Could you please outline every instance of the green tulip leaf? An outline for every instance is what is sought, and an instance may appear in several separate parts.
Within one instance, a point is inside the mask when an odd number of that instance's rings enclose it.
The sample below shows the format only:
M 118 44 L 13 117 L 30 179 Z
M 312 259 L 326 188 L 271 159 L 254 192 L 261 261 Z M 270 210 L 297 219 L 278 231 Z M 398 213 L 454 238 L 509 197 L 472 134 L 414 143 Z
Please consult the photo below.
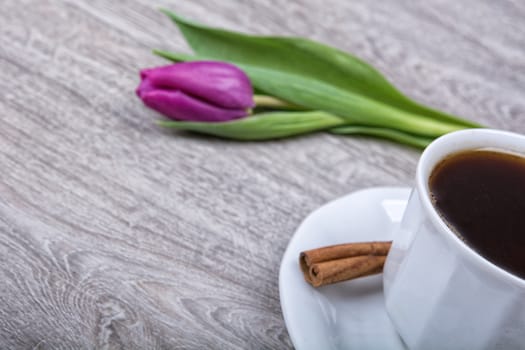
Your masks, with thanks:
M 371 127 L 355 125 L 344 125 L 346 126 L 336 127 L 329 130 L 332 134 L 347 135 L 361 135 L 370 136 L 387 139 L 392 141 L 422 149 L 432 142 L 432 138 L 424 137 L 410 134 L 386 128 Z
M 366 125 L 382 126 L 434 137 L 450 131 L 468 127 L 479 127 L 478 124 L 421 105 L 402 94 L 375 69 L 358 58 L 337 49 L 303 38 L 249 35 L 205 26 L 185 19 L 167 10 L 161 10 L 176 23 L 196 56 L 183 55 L 183 60 L 198 59 L 209 59 L 227 61 L 240 66 L 249 76 L 256 89 L 290 102 L 312 109 L 326 110 L 346 118 L 350 121 Z M 433 122 L 428 126 L 411 123 L 417 119 L 426 119 Z M 399 124 L 398 117 L 407 120 L 409 125 Z M 169 53 L 157 51 L 161 55 L 169 58 Z M 442 126 L 433 129 L 438 123 Z
M 299 112 L 268 112 L 256 114 L 240 119 L 224 122 L 192 122 L 184 121 L 162 120 L 158 122 L 160 126 L 173 129 L 191 131 L 230 139 L 247 141 L 256 140 L 267 140 L 299 135 L 329 129 L 338 126 L 344 125 L 344 121 L 338 117 L 321 111 Z

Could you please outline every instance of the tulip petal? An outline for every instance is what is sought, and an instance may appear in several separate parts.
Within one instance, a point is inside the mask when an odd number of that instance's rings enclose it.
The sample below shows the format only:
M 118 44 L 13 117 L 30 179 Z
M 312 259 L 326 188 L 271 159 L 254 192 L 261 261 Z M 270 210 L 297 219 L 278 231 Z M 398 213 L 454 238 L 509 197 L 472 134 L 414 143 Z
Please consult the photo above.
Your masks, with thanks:
M 144 104 L 171 119 L 191 121 L 216 122 L 226 121 L 243 117 L 247 115 L 246 109 L 230 109 L 220 108 L 199 100 L 180 91 L 170 90 L 154 90 L 146 93 L 141 96 Z
M 244 72 L 235 66 L 231 64 L 223 62 L 201 61 L 184 62 L 141 71 L 142 80 L 150 80 L 152 85 L 157 88 L 183 91 L 185 94 L 194 96 L 216 106 L 231 109 L 246 109 L 254 106 L 253 97 L 253 92 L 250 80 Z
M 152 84 L 150 80 L 146 78 L 147 74 L 147 73 L 144 72 L 147 70 L 143 70 L 142 72 L 141 70 L 141 79 L 142 79 L 139 85 L 136 89 L 135 91 L 138 97 L 141 98 L 146 94 L 154 90 L 155 88 Z

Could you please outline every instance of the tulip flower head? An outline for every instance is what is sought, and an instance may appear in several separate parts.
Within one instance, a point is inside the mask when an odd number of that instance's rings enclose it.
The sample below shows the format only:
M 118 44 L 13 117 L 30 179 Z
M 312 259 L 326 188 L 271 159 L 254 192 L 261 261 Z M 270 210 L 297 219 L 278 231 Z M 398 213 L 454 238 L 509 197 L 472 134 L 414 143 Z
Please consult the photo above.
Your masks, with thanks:
M 218 122 L 236 119 L 247 116 L 254 105 L 253 96 L 253 90 L 249 78 L 241 69 L 229 63 L 210 61 L 197 61 L 178 63 L 160 67 L 145 69 L 140 72 L 141 82 L 135 91 L 144 104 L 171 119 L 178 120 L 206 122 Z

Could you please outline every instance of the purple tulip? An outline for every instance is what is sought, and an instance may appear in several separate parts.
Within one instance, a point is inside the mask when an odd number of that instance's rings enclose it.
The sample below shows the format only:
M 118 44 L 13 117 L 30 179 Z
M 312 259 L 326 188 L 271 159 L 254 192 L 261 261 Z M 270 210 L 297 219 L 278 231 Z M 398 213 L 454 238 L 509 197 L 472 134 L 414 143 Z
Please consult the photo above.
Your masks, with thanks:
M 145 105 L 159 112 L 169 118 L 177 120 L 213 122 L 227 121 L 247 116 L 250 108 L 254 107 L 252 86 L 246 74 L 234 65 L 222 62 L 202 61 L 197 61 L 173 64 L 149 69 L 145 69 L 140 72 L 141 82 L 136 91 L 137 95 L 141 98 Z

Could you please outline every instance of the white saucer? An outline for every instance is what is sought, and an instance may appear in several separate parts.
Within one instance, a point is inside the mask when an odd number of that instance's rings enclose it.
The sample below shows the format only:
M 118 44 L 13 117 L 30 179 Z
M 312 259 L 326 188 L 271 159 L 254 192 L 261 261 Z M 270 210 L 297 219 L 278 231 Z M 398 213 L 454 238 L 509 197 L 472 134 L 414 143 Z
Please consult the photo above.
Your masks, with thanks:
M 321 349 L 357 349 L 361 350 L 374 349 L 382 349 L 404 350 L 405 346 L 394 329 L 386 313 L 384 305 L 381 274 L 314 289 L 304 281 L 298 262 L 299 252 L 327 245 L 360 241 L 391 240 L 392 234 L 399 224 L 411 190 L 407 188 L 382 187 L 368 189 L 353 193 L 327 204 L 310 214 L 299 227 L 290 241 L 281 263 L 279 281 L 281 306 L 287 328 L 292 341 L 297 350 Z

